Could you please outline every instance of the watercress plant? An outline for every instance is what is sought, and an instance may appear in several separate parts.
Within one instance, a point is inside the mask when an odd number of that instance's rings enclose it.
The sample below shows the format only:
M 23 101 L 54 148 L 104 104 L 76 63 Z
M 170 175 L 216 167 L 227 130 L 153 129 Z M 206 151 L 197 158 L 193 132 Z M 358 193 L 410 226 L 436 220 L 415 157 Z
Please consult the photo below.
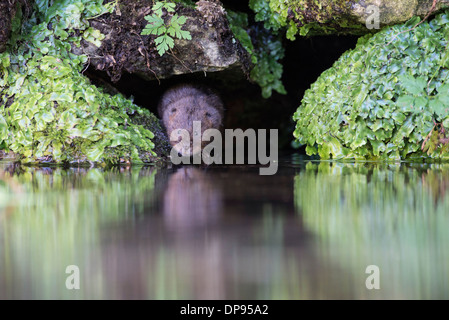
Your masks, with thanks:
M 21 22 L 16 20 L 8 51 L 0 54 L 0 149 L 16 153 L 23 162 L 53 162 L 57 163 L 88 162 L 116 163 L 125 160 L 141 164 L 143 155 L 153 155 L 153 134 L 148 128 L 132 123 L 135 117 L 146 118 L 148 123 L 157 123 L 157 119 L 148 111 L 140 108 L 120 94 L 111 96 L 89 82 L 82 73 L 88 62 L 87 55 L 74 55 L 71 50 L 72 46 L 80 46 L 81 38 L 99 46 L 104 36 L 97 30 L 89 26 L 88 19 L 113 10 L 113 5 L 103 6 L 102 1 L 36 0 L 34 4 L 33 15 Z
M 323 159 L 394 160 L 428 157 L 439 159 L 449 159 L 445 129 L 449 128 L 449 12 L 443 12 L 429 22 L 425 22 L 414 28 L 420 18 L 414 18 L 404 24 L 386 28 L 374 35 L 368 35 L 360 38 L 355 49 L 347 51 L 332 67 L 324 72 L 305 94 L 301 105 L 293 116 L 297 123 L 294 135 L 301 144 L 307 145 L 306 152 L 311 155 L 318 154 Z

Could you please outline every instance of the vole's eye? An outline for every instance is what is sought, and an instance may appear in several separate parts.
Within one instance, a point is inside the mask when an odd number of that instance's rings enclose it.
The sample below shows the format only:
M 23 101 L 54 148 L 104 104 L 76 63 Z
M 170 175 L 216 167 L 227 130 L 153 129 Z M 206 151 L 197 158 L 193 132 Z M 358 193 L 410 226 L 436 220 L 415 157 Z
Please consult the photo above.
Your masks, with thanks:
M 205 115 L 208 117 L 211 117 L 211 114 L 208 112 L 207 111 Z
M 176 108 L 172 108 L 171 111 L 173 113 L 177 111 L 177 109 Z

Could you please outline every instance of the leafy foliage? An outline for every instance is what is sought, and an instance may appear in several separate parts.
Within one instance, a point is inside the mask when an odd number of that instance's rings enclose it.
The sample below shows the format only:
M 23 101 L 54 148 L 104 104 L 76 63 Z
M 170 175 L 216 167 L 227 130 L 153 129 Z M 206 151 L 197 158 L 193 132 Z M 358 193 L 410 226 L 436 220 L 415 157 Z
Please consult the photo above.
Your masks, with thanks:
M 273 10 L 273 6 L 276 1 L 266 0 L 250 0 L 249 3 L 250 8 L 255 12 L 255 20 L 260 22 L 264 22 L 264 27 L 267 29 L 272 29 L 276 31 L 282 27 L 286 26 L 286 18 L 277 12 Z
M 243 13 L 238 13 L 228 10 L 228 19 L 230 23 L 231 30 L 235 36 L 250 55 L 254 66 L 250 74 L 251 79 L 257 83 L 261 88 L 263 98 L 269 98 L 272 94 L 273 90 L 286 95 L 286 91 L 282 83 L 281 79 L 283 71 L 283 65 L 279 62 L 284 56 L 285 51 L 282 45 L 282 40 L 280 35 L 274 34 L 267 29 L 254 26 L 249 29 L 247 15 Z M 249 35 L 247 29 L 254 35 L 252 39 Z
M 287 94 L 282 82 L 283 66 L 279 61 L 284 57 L 285 50 L 282 44 L 281 36 L 272 34 L 269 30 L 259 28 L 255 28 L 256 32 L 255 42 L 256 46 L 255 54 L 257 58 L 258 62 L 251 71 L 251 78 L 262 87 L 262 96 L 268 99 L 271 95 L 273 90 L 281 94 Z
M 285 29 L 287 39 L 294 40 L 298 34 L 302 36 L 311 35 L 336 34 L 344 33 L 359 34 L 365 34 L 368 30 L 363 26 L 355 23 L 350 19 L 340 16 L 335 18 L 335 12 L 343 12 L 348 5 L 348 0 L 249 0 L 249 7 L 256 13 L 255 20 L 264 22 L 265 27 L 274 30 Z
M 255 50 L 250 36 L 247 31 L 248 27 L 248 18 L 247 14 L 239 12 L 235 12 L 227 9 L 227 17 L 230 24 L 230 28 L 234 35 L 239 41 L 240 43 L 251 56 L 252 63 L 257 64 L 257 58 L 255 55 Z
M 298 32 L 298 28 L 296 24 L 293 20 L 289 20 L 289 13 L 295 12 L 289 8 L 302 5 L 296 0 L 291 1 L 277 0 L 250 0 L 249 3 L 250 8 L 256 13 L 255 18 L 256 21 L 260 21 L 264 23 L 265 28 L 274 30 L 276 31 L 282 28 L 286 28 L 286 35 L 287 39 L 294 40 L 296 35 Z M 301 35 L 306 35 L 308 32 L 302 32 Z
M 168 1 L 158 1 L 152 6 L 153 14 L 144 17 L 149 22 L 142 31 L 141 35 L 156 35 L 157 37 L 155 41 L 159 55 L 161 56 L 174 47 L 174 38 L 190 40 L 192 39 L 189 31 L 181 30 L 186 21 L 186 17 L 175 14 L 170 18 L 167 24 L 163 18 L 164 10 L 165 9 L 167 13 L 171 13 L 175 11 L 176 4 Z
M 153 133 L 141 126 L 133 124 L 132 117 L 137 115 L 151 119 L 152 114 L 139 108 L 121 95 L 110 96 L 91 84 L 81 73 L 88 58 L 84 55 L 71 54 L 71 46 L 79 46 L 82 38 L 99 46 L 104 35 L 90 27 L 86 19 L 103 14 L 107 10 L 100 0 L 58 1 L 36 0 L 32 18 L 25 21 L 12 37 L 9 51 L 0 55 L 0 149 L 20 154 L 23 162 L 41 162 L 50 161 L 58 163 L 77 162 L 115 162 L 122 157 L 131 160 L 135 163 L 141 162 L 139 152 L 151 153 L 154 146 L 152 142 Z
M 307 145 L 307 154 L 319 154 L 322 159 L 374 159 L 395 160 L 425 156 L 420 147 L 421 143 L 438 122 L 447 129 L 449 125 L 449 69 L 448 56 L 449 16 L 447 12 L 438 15 L 429 23 L 423 23 L 414 29 L 410 30 L 420 19 L 416 17 L 403 25 L 386 28 L 373 36 L 368 35 L 360 39 L 355 49 L 347 51 L 332 67 L 324 72 L 305 94 L 301 105 L 293 116 L 297 123 L 294 135 L 301 143 Z M 448 158 L 447 152 L 442 152 L 441 146 L 433 148 L 423 146 L 432 158 Z M 436 140 L 429 139 L 428 144 Z

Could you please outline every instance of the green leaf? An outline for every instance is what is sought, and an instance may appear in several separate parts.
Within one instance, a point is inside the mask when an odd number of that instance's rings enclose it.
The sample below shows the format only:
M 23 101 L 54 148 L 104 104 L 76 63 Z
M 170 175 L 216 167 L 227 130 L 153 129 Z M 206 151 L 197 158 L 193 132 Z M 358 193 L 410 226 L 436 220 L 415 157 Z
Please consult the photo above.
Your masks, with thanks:
M 10 66 L 10 58 L 9 54 L 0 54 L 0 63 L 2 67 L 3 65 L 3 68 L 6 68 Z
M 79 123 L 79 119 L 76 118 L 76 117 L 71 111 L 67 110 L 61 114 L 59 119 L 58 126 L 60 126 L 61 129 L 65 129 L 65 130 L 73 128 L 73 127 Z
M 167 35 L 163 35 L 165 36 L 161 36 L 155 39 L 155 43 L 157 44 L 157 48 L 158 52 L 161 56 L 167 51 L 174 46 L 174 39 Z
M 187 20 L 185 16 L 179 16 L 175 14 L 172 19 L 173 20 L 179 25 L 181 25 L 185 24 L 186 20 Z
M 438 119 L 436 119 L 440 121 L 443 119 L 449 114 L 449 104 L 445 104 L 442 100 L 441 102 L 439 95 L 433 99 L 429 101 L 429 106 L 432 111 L 438 116 Z
M 168 11 L 166 12 L 174 12 L 175 10 L 175 8 L 176 4 L 174 3 L 169 2 L 165 2 L 164 4 L 164 8 Z
M 316 148 L 309 145 L 306 146 L 306 151 L 307 155 L 311 156 L 317 154 L 317 152 L 318 152 Z
M 163 12 L 162 10 L 164 6 L 164 2 L 161 2 L 159 1 L 157 2 L 153 5 L 152 9 L 156 15 L 161 16 L 162 16 Z
M 104 145 L 96 143 L 91 146 L 90 147 L 86 152 L 87 159 L 94 162 L 99 161 L 102 156 L 103 156 L 104 152 Z
M 52 122 L 54 120 L 54 116 L 52 112 L 48 111 L 41 111 L 36 115 L 36 119 L 38 119 L 47 123 Z
M 52 92 L 50 95 L 49 99 L 52 101 L 67 102 L 73 102 L 73 96 L 70 94 L 66 93 L 62 93 Z
M 424 78 L 420 77 L 416 78 L 410 75 L 401 75 L 398 77 L 406 91 L 414 95 L 419 95 L 424 93 L 424 91 L 423 91 L 427 84 L 427 82 Z
M 58 162 L 62 160 L 63 160 L 63 146 L 61 142 L 57 141 L 53 141 L 52 145 L 53 149 L 53 153 L 52 153 L 55 160 Z
M 415 99 L 413 96 L 409 95 L 405 95 L 400 97 L 399 97 L 396 103 L 402 112 L 410 112 L 416 110 L 414 109 L 415 103 Z
M 380 154 L 386 150 L 386 148 L 385 144 L 381 141 L 375 140 L 371 140 L 371 139 L 369 140 L 371 144 L 373 149 L 373 153 L 375 156 L 379 156 Z
M 8 137 L 9 130 L 8 129 L 8 125 L 4 117 L 0 114 L 0 139 L 2 140 L 6 140 Z
M 328 136 L 323 144 L 324 145 L 319 146 L 318 151 L 318 153 L 322 159 L 328 159 L 332 158 L 332 159 L 336 160 L 344 158 L 347 154 L 347 150 L 344 149 L 341 144 L 339 140 L 334 137 L 330 137 Z
M 131 144 L 130 143 L 129 136 L 126 135 L 122 133 L 119 133 L 114 135 L 111 142 L 110 143 L 110 147 L 115 147 L 119 145 L 123 145 L 123 146 Z
M 190 40 L 192 39 L 191 35 L 189 31 L 180 30 L 177 32 L 177 36 L 179 39 L 183 39 Z
M 170 26 L 167 31 L 167 32 L 170 36 L 174 37 L 176 36 L 176 32 L 177 30 L 172 26 Z
M 408 118 L 396 133 L 392 139 L 393 143 L 397 144 L 403 141 L 404 138 L 408 137 L 415 127 L 416 125 L 413 120 L 413 116 L 409 116 Z
M 402 124 L 406 118 L 406 116 L 403 112 L 395 111 L 392 113 L 392 117 L 395 122 L 399 124 Z

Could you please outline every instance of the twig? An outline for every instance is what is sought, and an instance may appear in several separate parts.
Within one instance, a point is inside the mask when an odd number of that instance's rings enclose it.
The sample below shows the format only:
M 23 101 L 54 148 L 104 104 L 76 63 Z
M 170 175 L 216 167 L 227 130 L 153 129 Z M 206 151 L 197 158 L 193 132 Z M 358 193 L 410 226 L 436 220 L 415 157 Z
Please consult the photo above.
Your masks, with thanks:
M 87 54 L 88 60 L 87 66 L 80 72 L 83 74 L 84 74 L 84 73 L 88 68 L 90 65 L 90 56 L 88 55 Z
M 141 49 L 141 48 L 144 50 L 144 54 L 143 54 L 146 61 L 147 68 L 153 73 L 159 84 L 160 86 L 160 80 L 154 70 L 152 70 L 150 66 L 150 62 L 148 56 L 148 51 L 146 50 L 142 37 L 136 32 L 134 31 L 130 32 L 138 36 L 140 40 L 142 46 L 138 48 Z M 139 49 L 138 51 L 142 54 L 142 53 Z

